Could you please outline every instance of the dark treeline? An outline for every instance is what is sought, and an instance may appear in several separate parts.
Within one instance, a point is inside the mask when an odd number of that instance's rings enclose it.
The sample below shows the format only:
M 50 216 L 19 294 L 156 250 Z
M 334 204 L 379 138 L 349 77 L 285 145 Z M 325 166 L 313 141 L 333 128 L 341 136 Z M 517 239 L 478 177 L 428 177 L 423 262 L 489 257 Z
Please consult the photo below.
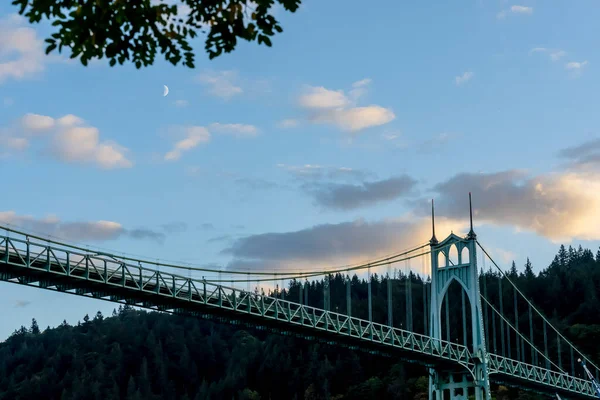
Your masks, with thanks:
M 93 318 L 86 317 L 74 327 L 64 322 L 58 327 L 41 331 L 34 320 L 29 328 L 22 327 L 0 346 L 0 399 L 123 399 L 127 400 L 164 399 L 202 400 L 209 399 L 379 399 L 427 399 L 426 371 L 417 365 L 397 363 L 392 359 L 259 331 L 248 331 L 235 326 L 186 317 L 140 311 L 120 306 L 108 319 L 99 313 Z M 600 360 L 600 303 L 600 250 L 596 256 L 589 250 L 562 247 L 550 266 L 536 276 L 529 261 L 522 269 L 514 266 L 506 274 L 548 319 L 594 361 Z M 407 324 L 417 332 L 425 332 L 423 286 L 428 283 L 410 273 L 410 285 L 406 275 L 395 272 L 392 287 L 394 326 L 406 328 Z M 338 274 L 325 281 L 311 282 L 302 294 L 303 303 L 307 295 L 309 305 L 321 308 L 327 304 L 332 311 L 346 313 L 346 279 Z M 500 308 L 500 292 L 505 317 L 514 324 L 514 293 L 506 278 L 499 279 L 501 274 L 489 271 L 483 275 L 481 284 L 493 306 Z M 373 275 L 371 283 L 373 321 L 387 324 L 388 277 Z M 352 316 L 368 319 L 367 282 L 354 276 L 351 282 Z M 461 328 L 461 292 L 454 286 L 450 292 L 450 340 L 462 343 L 464 339 Z M 529 363 L 530 350 L 504 327 L 505 355 L 510 350 L 513 358 L 522 357 Z M 541 397 L 514 389 L 493 386 L 496 399 L 537 399 Z M 517 298 L 519 330 L 530 338 L 528 307 L 524 299 Z M 490 331 L 487 341 L 491 350 L 501 355 L 500 320 L 496 319 L 496 341 Z M 293 282 L 285 292 L 277 295 L 296 302 L 300 299 L 300 282 Z M 532 329 L 535 344 L 543 349 L 543 322 L 534 318 Z M 547 327 L 548 352 L 556 355 L 557 340 Z M 562 364 L 570 369 L 570 356 L 563 342 Z M 407 300 L 412 306 L 412 319 L 406 312 Z M 488 326 L 492 325 L 491 313 L 487 313 Z M 544 358 L 533 359 L 542 366 Z

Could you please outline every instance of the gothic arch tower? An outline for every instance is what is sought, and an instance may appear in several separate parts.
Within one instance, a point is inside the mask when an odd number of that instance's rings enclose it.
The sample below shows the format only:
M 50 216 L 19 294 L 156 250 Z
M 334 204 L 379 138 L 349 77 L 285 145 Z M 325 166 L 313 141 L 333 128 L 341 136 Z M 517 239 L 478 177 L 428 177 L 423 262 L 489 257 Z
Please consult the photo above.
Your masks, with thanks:
M 439 243 L 435 235 L 434 209 L 432 201 L 432 222 L 433 234 L 430 241 L 431 253 L 431 296 L 430 319 L 430 334 L 433 338 L 442 340 L 442 304 L 450 286 L 455 282 L 459 284 L 468 300 L 469 306 L 461 316 L 466 319 L 466 313 L 470 314 L 471 325 L 469 330 L 471 333 L 469 350 L 473 354 L 474 367 L 473 371 L 458 368 L 454 370 L 443 370 L 439 368 L 430 369 L 429 390 L 429 400 L 457 399 L 468 399 L 470 395 L 474 395 L 476 400 L 491 400 L 486 361 L 487 356 L 486 351 L 477 264 L 476 249 L 476 235 L 473 230 L 471 199 L 469 192 L 470 220 L 470 230 L 467 236 L 463 238 L 452 234 Z M 458 254 L 458 260 L 453 263 L 450 257 L 452 251 Z

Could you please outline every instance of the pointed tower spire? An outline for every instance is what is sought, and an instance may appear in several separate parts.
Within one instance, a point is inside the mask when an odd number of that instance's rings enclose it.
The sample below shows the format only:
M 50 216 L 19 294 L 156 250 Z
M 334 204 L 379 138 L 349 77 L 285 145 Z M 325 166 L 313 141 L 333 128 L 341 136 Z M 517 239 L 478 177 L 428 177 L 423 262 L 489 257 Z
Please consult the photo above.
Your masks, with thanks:
M 438 241 L 435 235 L 435 224 L 434 205 L 434 200 L 432 199 L 431 203 L 432 227 L 432 237 L 430 240 L 430 245 L 437 245 L 438 243 Z
M 469 202 L 470 222 L 470 230 L 467 237 L 469 239 L 476 239 L 476 235 L 473 229 L 473 220 L 472 203 L 472 199 L 471 192 L 469 192 Z

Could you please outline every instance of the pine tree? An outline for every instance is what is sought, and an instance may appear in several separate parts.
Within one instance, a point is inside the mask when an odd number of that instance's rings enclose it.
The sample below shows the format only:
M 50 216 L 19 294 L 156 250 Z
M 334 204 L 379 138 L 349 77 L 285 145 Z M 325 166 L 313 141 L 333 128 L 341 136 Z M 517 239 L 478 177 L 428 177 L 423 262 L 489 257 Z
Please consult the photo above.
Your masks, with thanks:
M 570 267 L 572 263 L 576 262 L 577 258 L 577 254 L 571 245 L 570 244 L 568 251 L 568 257 L 567 266 L 569 266 Z
M 516 267 L 515 261 L 513 259 L 509 275 L 514 278 L 518 276 L 518 273 Z
M 35 318 L 34 319 L 33 317 L 32 322 L 30 329 L 30 332 L 35 335 L 40 334 L 40 330 L 37 322 Z
M 565 247 L 563 246 L 565 245 L 561 245 L 559 251 L 558 256 L 559 264 L 562 268 L 563 267 L 567 266 L 568 262 L 568 255 Z
M 530 280 L 534 278 L 535 278 L 535 274 L 534 274 L 530 260 L 528 257 L 525 266 L 525 270 L 524 275 L 526 279 Z
M 95 316 L 94 319 L 94 321 L 102 321 L 104 318 L 102 313 L 100 312 L 102 311 L 98 311 Z
M 136 385 L 133 376 L 130 376 L 127 387 L 127 394 L 126 399 L 129 400 L 134 400 L 136 396 Z
M 84 323 L 86 324 L 88 323 L 90 318 L 89 318 L 88 314 L 86 314 L 83 319 Z

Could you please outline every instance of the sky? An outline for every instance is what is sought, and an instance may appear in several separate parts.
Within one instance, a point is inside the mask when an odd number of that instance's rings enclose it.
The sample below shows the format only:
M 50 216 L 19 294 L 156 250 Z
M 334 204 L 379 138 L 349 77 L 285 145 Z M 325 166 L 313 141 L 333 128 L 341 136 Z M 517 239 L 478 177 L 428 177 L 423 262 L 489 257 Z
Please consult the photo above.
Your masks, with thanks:
M 600 7 L 596 1 L 535 1 L 467 0 L 460 2 L 385 2 L 366 9 L 362 0 L 305 1 L 294 15 L 280 8 L 275 12 L 284 29 L 270 48 L 241 42 L 234 52 L 209 61 L 201 40 L 194 42 L 196 69 L 170 65 L 159 58 L 153 66 L 138 70 L 130 65 L 109 67 L 105 59 L 83 66 L 65 53 L 44 55 L 44 41 L 53 31 L 47 23 L 31 25 L 16 15 L 16 6 L 0 4 L 0 170 L 3 180 L 0 224 L 120 253 L 221 268 L 249 270 L 306 269 L 365 261 L 428 241 L 430 237 L 429 200 L 435 199 L 439 239 L 451 232 L 465 234 L 468 229 L 468 192 L 473 193 L 475 227 L 478 238 L 505 270 L 514 259 L 521 271 L 528 256 L 538 273 L 551 262 L 561 243 L 597 250 L 600 245 L 600 135 L 597 23 Z M 0 303 L 3 307 L 0 340 L 35 317 L 42 327 L 81 320 L 86 313 L 111 313 L 114 304 L 0 282 Z M 163 97 L 163 85 L 169 86 L 169 95 Z

